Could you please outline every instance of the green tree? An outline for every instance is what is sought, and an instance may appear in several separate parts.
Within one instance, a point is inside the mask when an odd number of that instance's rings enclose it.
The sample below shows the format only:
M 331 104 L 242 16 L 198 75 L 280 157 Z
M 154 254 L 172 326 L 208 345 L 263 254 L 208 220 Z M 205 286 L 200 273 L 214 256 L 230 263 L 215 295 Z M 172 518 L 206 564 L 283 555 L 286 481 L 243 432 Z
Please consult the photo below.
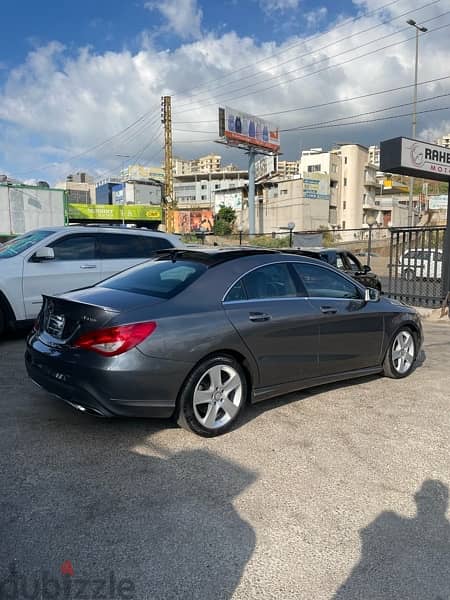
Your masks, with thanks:
M 214 226 L 214 234 L 220 236 L 228 235 L 232 233 L 234 224 L 236 219 L 236 213 L 234 209 L 221 205 L 219 210 L 215 217 Z

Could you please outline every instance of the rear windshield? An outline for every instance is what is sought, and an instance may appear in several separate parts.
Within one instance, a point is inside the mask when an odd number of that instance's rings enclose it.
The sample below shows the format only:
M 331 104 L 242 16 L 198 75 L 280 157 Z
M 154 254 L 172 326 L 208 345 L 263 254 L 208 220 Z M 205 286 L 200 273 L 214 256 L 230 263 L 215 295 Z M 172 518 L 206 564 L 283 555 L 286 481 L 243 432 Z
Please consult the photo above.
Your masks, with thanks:
M 112 277 L 99 284 L 100 287 L 125 291 L 167 299 L 172 297 L 179 293 L 186 288 L 205 272 L 207 268 L 204 264 L 195 262 L 181 260 L 173 262 L 170 260 L 158 260 L 144 263 Z
M 55 232 L 52 231 L 37 230 L 39 231 L 33 231 L 15 238 L 5 243 L 0 245 L 0 258 L 11 258 L 25 251 L 37 243 L 41 241 L 53 233 Z

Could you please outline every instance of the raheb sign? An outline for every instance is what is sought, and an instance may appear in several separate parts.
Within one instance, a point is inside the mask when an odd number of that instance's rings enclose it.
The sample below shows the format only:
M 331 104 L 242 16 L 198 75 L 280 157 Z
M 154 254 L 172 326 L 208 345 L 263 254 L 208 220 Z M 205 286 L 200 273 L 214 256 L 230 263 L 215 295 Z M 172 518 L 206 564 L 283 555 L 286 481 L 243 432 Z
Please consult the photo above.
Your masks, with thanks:
M 417 140 L 401 137 L 380 142 L 380 171 L 399 174 L 415 177 L 450 182 L 450 150 L 441 146 Z

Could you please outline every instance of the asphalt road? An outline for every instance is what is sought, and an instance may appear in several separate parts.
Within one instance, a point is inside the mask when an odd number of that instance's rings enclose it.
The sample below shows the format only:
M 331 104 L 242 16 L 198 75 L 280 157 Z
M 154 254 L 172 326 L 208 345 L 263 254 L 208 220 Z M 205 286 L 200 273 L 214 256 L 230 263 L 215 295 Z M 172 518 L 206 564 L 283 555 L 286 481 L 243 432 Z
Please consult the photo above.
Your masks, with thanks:
M 450 483 L 450 322 L 425 325 L 425 358 L 409 378 L 399 381 L 376 377 L 295 394 L 249 408 L 240 426 L 224 437 L 205 441 L 164 421 L 104 420 L 82 415 L 38 389 L 26 378 L 22 360 L 24 339 L 0 342 L 0 527 L 0 599 L 44 598 L 224 599 L 448 600 L 450 596 L 450 530 L 446 500 Z

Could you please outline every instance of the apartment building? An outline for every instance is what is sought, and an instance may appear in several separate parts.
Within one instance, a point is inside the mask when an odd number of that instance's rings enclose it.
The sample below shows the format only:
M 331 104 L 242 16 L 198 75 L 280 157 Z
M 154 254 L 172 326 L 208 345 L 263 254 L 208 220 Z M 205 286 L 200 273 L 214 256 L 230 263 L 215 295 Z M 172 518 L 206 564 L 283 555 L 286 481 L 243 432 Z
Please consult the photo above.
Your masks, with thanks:
M 191 175 L 201 173 L 214 173 L 222 171 L 221 164 L 221 155 L 210 154 L 197 159 L 189 160 L 176 157 L 173 160 L 173 170 L 174 176 Z
M 174 178 L 174 192 L 175 198 L 178 208 L 182 209 L 195 208 L 208 208 L 213 209 L 215 204 L 215 192 L 243 186 L 248 184 L 248 172 L 243 170 L 230 171 L 224 170 L 219 172 L 207 173 L 202 173 L 179 175 Z
M 379 168 L 380 164 L 380 147 L 376 145 L 371 145 L 368 150 L 369 152 L 369 163 L 374 165 Z
M 86 173 L 82 172 L 76 172 L 78 173 L 68 175 L 65 181 L 59 182 L 55 185 L 56 188 L 66 190 L 67 194 L 66 194 L 68 203 L 83 204 L 92 204 L 96 202 L 96 186 L 94 183 L 94 178 Z
M 299 161 L 277 160 L 277 175 L 281 177 L 294 177 L 299 175 Z
M 324 173 L 329 175 L 330 181 L 329 224 L 340 229 L 359 229 L 365 225 L 366 216 L 375 210 L 375 197 L 377 186 L 376 174 L 377 170 L 370 160 L 368 147 L 357 144 L 340 144 L 330 151 L 323 151 L 321 147 L 303 151 L 300 160 L 300 170 L 304 178 L 313 173 Z
M 151 166 L 145 166 L 137 164 L 133 165 L 130 165 L 124 169 L 121 170 L 120 179 L 123 181 L 136 181 L 141 182 L 155 180 L 160 181 L 164 181 L 164 168 Z
M 447 148 L 450 148 L 450 133 L 449 133 L 445 135 L 444 135 L 436 140 L 435 143 L 439 145 L 443 146 Z

